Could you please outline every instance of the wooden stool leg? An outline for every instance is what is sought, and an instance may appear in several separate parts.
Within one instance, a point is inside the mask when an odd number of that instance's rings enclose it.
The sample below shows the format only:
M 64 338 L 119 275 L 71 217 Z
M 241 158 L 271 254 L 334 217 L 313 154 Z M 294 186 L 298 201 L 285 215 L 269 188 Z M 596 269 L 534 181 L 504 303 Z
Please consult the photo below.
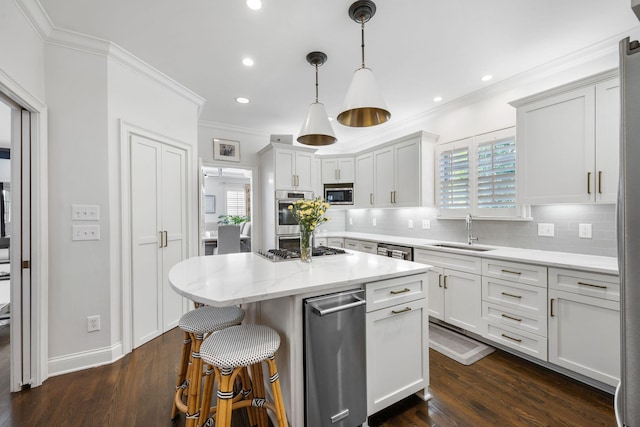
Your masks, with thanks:
M 176 400 L 181 400 L 185 389 L 187 388 L 187 374 L 190 363 L 191 345 L 191 339 L 188 332 L 184 332 L 184 336 L 181 360 L 177 377 L 176 386 L 176 399 L 174 399 L 171 416 L 173 420 L 177 414 L 178 410 L 176 403 Z
M 207 425 L 205 424 L 209 415 L 211 407 L 211 402 L 213 394 L 213 390 L 216 378 L 219 378 L 219 372 L 218 368 L 212 367 L 213 372 L 214 373 L 206 376 L 202 393 L 201 406 L 197 427 L 203 426 Z
M 234 392 L 233 390 L 234 384 L 234 378 L 241 368 L 231 369 L 233 368 L 222 368 L 220 372 L 220 376 L 217 395 L 217 407 L 215 419 L 215 427 L 230 427 Z
M 287 427 L 288 423 L 279 380 L 279 375 L 275 359 L 275 354 L 266 361 L 269 369 L 269 373 L 270 377 L 269 380 L 271 384 L 274 402 L 278 424 L 278 427 Z
M 185 415 L 186 419 L 185 427 L 196 427 L 197 421 L 199 417 L 199 405 L 202 376 L 202 360 L 200 356 L 200 349 L 204 336 L 201 334 L 195 334 L 191 333 L 190 335 L 192 340 L 192 363 L 190 375 L 190 379 L 188 388 L 187 411 Z
M 243 367 L 240 373 L 241 380 L 242 386 L 243 399 L 248 400 L 253 400 L 254 394 L 252 388 L 252 384 L 247 367 Z M 255 427 L 257 422 L 257 417 L 256 412 L 253 406 L 247 407 L 247 412 L 250 426 Z
M 265 395 L 264 383 L 262 367 L 262 362 L 251 365 L 252 382 L 254 393 L 254 402 L 253 406 L 256 408 L 257 422 L 258 427 L 268 427 L 268 419 L 266 410 L 263 406 L 264 401 L 266 400 Z

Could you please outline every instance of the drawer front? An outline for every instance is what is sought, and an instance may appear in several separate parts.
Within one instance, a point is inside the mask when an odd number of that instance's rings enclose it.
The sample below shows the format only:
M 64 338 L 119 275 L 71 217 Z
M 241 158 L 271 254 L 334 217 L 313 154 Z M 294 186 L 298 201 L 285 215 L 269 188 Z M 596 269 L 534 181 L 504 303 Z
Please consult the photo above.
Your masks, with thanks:
M 427 297 L 427 274 L 421 274 L 375 282 L 365 284 L 365 290 L 367 305 L 367 312 L 374 311 L 383 308 Z
M 482 269 L 481 258 L 479 257 L 451 254 L 443 252 L 419 249 L 414 250 L 414 261 L 417 262 L 450 269 L 460 271 L 476 274 L 481 274 Z
M 620 282 L 618 276 L 563 269 L 549 268 L 549 288 L 609 300 L 616 301 L 620 301 Z
M 359 243 L 359 250 L 363 252 L 374 254 L 377 254 L 377 243 L 367 242 L 364 241 Z
M 485 338 L 489 339 L 504 346 L 511 348 L 547 362 L 547 338 L 537 335 L 529 333 L 502 325 L 495 324 L 487 321 Z
M 511 327 L 523 331 L 528 332 L 545 337 L 547 336 L 547 316 L 537 316 L 527 313 L 487 302 L 482 302 L 482 315 L 484 320 L 491 323 Z
M 482 275 L 500 279 L 508 280 L 513 282 L 526 284 L 543 287 L 547 287 L 547 268 L 542 266 L 488 259 L 482 259 Z
M 328 238 L 327 241 L 328 246 L 334 247 L 338 247 L 340 248 L 344 247 L 344 239 L 342 238 Z
M 344 242 L 344 247 L 348 249 L 357 250 L 359 250 L 359 242 L 356 240 L 349 239 L 345 239 Z
M 524 285 L 503 280 L 486 277 L 482 277 L 482 300 L 515 310 L 521 311 L 537 317 L 546 317 L 547 313 L 546 307 L 547 293 L 547 289 L 528 285 Z

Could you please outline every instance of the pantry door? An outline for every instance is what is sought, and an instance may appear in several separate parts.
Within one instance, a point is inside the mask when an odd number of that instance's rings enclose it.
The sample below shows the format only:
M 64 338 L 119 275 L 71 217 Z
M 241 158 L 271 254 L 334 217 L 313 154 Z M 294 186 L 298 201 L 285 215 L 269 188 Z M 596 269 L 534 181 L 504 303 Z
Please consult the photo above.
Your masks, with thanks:
M 170 268 L 186 257 L 187 218 L 186 214 L 187 162 L 187 154 L 185 150 L 142 135 L 130 134 L 131 235 L 132 239 L 131 280 L 132 322 L 132 347 L 136 348 L 176 326 L 183 312 L 182 297 L 172 290 L 168 282 L 168 275 Z

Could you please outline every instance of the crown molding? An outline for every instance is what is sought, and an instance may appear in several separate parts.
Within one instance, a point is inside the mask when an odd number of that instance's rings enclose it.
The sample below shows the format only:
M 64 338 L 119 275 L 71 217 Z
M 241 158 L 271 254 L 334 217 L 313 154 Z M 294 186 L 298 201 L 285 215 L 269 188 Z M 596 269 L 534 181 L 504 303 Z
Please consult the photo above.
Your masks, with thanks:
M 13 0 L 14 3 L 20 10 L 42 40 L 46 40 L 51 33 L 54 27 L 52 22 L 41 5 L 38 0 Z
M 215 122 L 200 120 L 197 125 L 200 127 L 218 130 L 226 131 L 234 133 L 239 133 L 243 134 L 269 138 L 271 134 L 267 132 L 255 129 L 232 125 Z

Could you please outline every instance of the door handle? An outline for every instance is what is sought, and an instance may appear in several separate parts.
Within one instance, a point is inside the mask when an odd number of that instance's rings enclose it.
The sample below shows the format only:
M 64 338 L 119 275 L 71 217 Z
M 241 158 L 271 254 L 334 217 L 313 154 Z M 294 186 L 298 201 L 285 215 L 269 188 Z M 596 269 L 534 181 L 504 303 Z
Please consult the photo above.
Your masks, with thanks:
M 587 172 L 587 192 L 590 196 L 591 192 L 591 172 Z
M 370 204 L 373 205 L 373 193 L 370 193 Z
M 163 239 L 163 232 L 161 231 L 159 231 L 159 248 L 163 248 L 164 247 L 163 244 L 164 246 Z
M 446 275 L 442 276 L 444 277 L 443 284 L 444 282 L 444 289 L 447 289 L 447 277 Z
M 164 232 L 164 247 L 167 247 L 168 245 L 168 234 L 166 230 Z
M 554 317 L 553 309 L 554 305 L 553 304 L 554 300 L 553 297 L 550 301 L 550 317 Z
M 438 285 L 441 289 L 442 287 L 442 279 L 443 275 L 441 274 L 439 274 L 438 279 Z
M 597 190 L 599 194 L 602 194 L 602 190 L 601 186 L 602 180 L 602 171 L 598 171 L 598 190 Z

